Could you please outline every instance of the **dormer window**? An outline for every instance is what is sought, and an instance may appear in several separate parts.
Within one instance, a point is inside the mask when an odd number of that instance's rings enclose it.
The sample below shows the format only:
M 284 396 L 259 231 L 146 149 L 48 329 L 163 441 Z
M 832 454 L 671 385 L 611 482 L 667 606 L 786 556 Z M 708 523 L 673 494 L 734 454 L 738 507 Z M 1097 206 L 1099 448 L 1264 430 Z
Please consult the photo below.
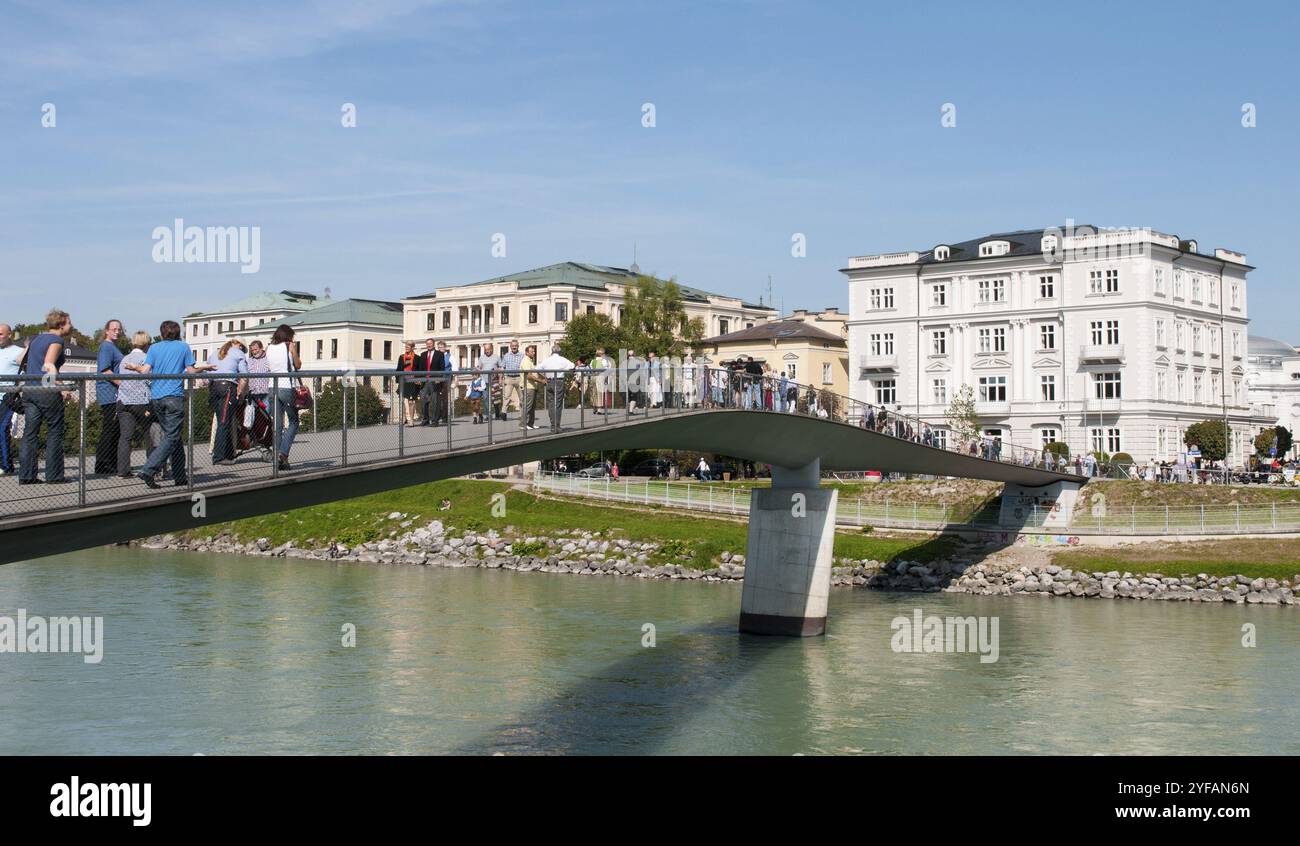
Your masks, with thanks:
M 950 253 L 950 248 L 947 246 L 939 246 L 934 249 L 934 259 L 937 261 L 945 261 L 949 259 Z
M 981 243 L 979 247 L 979 257 L 986 257 L 1006 255 L 1010 250 L 1010 244 L 1006 241 L 997 240 Z
M 1049 234 L 1042 237 L 1040 246 L 1041 250 L 1044 255 L 1053 255 L 1057 252 L 1059 242 L 1058 237 L 1054 234 Z

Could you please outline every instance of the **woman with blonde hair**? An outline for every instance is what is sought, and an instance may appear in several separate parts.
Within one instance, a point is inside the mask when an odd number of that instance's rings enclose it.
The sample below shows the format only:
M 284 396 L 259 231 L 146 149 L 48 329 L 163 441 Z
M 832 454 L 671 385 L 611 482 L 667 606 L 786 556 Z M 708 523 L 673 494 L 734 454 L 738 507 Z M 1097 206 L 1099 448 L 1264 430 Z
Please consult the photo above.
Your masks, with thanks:
M 153 451 L 154 443 L 151 428 L 155 421 L 150 408 L 151 397 L 149 380 L 133 380 L 120 381 L 117 392 L 116 415 L 118 426 L 117 457 L 117 475 L 122 478 L 132 478 L 131 461 L 132 452 L 131 443 L 137 427 L 141 430 L 145 456 Z M 138 330 L 132 338 L 132 349 L 119 363 L 118 372 L 137 371 L 144 363 L 151 338 L 148 332 Z

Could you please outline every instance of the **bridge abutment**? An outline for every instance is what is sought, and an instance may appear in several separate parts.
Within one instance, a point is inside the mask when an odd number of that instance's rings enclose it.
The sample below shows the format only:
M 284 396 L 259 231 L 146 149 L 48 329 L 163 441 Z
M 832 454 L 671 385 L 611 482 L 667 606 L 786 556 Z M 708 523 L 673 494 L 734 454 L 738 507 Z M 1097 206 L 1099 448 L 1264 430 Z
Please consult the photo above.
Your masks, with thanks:
M 773 466 L 772 488 L 752 490 L 739 630 L 744 633 L 793 636 L 824 635 L 833 555 L 835 520 L 838 491 L 820 488 L 820 462 L 816 460 L 798 469 Z

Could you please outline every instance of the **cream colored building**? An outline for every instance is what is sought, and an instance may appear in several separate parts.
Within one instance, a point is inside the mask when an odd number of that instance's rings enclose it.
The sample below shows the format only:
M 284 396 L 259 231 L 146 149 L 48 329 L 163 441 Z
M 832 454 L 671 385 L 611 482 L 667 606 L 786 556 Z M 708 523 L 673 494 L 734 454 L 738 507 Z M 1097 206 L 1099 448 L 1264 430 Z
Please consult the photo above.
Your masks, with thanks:
M 402 352 L 402 305 L 396 302 L 356 299 L 346 299 L 279 320 L 235 330 L 230 335 L 246 344 L 256 339 L 268 344 L 277 325 L 284 324 L 294 328 L 303 370 L 356 371 L 379 370 L 395 370 L 396 359 Z M 366 376 L 359 381 L 374 387 L 387 407 L 393 382 L 392 377 Z M 312 383 L 313 390 L 318 392 L 321 380 L 318 376 Z
M 226 341 L 233 337 L 243 337 L 245 330 L 259 331 L 266 323 L 277 325 L 285 319 L 331 303 L 330 293 L 327 287 L 323 296 L 298 291 L 260 292 L 216 310 L 188 315 L 183 320 L 184 339 L 189 343 L 198 362 L 208 361 Z
M 848 367 L 847 316 L 839 314 L 836 308 L 819 314 L 800 310 L 790 317 L 706 339 L 699 345 L 711 366 L 733 360 L 740 355 L 752 356 L 758 362 L 768 364 L 775 373 L 783 372 L 792 380 L 847 396 L 849 388 Z
M 447 340 L 457 369 L 472 366 L 482 352 L 490 348 L 500 352 L 507 348 L 510 340 L 517 338 L 523 346 L 537 343 L 539 356 L 545 357 L 565 334 L 569 320 L 577 314 L 598 313 L 609 315 L 616 324 L 621 322 L 627 289 L 633 286 L 640 271 L 634 266 L 628 269 L 566 262 L 474 283 L 439 287 L 430 293 L 404 299 L 404 338 L 422 344 L 425 339 Z M 727 334 L 774 318 L 776 310 L 737 298 L 680 285 L 688 318 L 701 318 L 706 336 Z

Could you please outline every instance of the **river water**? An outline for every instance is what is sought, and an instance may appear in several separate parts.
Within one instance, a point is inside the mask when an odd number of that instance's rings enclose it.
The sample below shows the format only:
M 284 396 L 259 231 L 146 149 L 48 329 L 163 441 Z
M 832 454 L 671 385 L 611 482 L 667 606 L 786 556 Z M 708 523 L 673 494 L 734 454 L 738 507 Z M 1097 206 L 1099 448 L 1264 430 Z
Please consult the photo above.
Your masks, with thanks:
M 831 594 L 829 636 L 802 640 L 737 635 L 740 585 L 460 569 L 360 565 L 111 548 L 0 567 L 0 614 L 103 616 L 103 661 L 88 665 L 79 654 L 0 654 L 0 754 L 546 753 L 994 753 L 1300 753 L 1300 612 L 1293 608 L 1156 602 L 982 597 L 837 589 Z M 924 614 L 998 617 L 999 660 L 983 664 L 976 654 L 895 653 L 892 619 Z M 1256 647 L 1242 646 L 1244 623 L 1255 624 Z M 654 625 L 655 647 L 642 646 L 646 623 Z M 355 646 L 342 645 L 346 625 L 356 626 Z

